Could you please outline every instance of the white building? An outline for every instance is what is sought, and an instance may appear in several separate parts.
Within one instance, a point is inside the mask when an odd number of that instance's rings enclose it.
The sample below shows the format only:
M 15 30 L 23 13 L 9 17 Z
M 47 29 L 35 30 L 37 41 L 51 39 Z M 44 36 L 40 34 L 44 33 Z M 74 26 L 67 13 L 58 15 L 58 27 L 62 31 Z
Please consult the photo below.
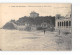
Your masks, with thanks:
M 66 30 L 71 31 L 71 17 L 72 16 L 68 15 L 65 17 L 63 17 L 58 14 L 57 16 L 56 14 L 55 21 L 55 29 L 57 30 L 61 30 L 65 31 Z

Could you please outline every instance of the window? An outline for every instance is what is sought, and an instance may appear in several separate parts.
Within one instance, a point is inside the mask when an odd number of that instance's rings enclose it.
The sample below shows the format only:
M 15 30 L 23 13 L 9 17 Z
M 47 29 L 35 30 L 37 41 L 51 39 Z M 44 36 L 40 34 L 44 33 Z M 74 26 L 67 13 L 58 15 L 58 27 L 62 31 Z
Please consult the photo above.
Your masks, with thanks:
M 71 26 L 71 21 L 69 21 L 69 26 Z
M 60 21 L 60 25 L 61 27 L 61 23 Z
M 64 22 L 64 27 L 65 25 L 65 20 Z
M 62 25 L 63 27 L 63 23 L 62 21 Z
M 58 21 L 58 25 L 59 27 L 59 23 Z
M 66 26 L 68 26 L 68 21 L 66 21 Z

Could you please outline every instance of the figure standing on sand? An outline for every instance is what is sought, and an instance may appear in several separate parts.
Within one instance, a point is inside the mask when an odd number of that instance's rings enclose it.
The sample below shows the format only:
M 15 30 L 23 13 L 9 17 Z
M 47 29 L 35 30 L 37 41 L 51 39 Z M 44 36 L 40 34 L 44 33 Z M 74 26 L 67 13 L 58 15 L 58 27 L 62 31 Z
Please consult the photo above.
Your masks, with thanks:
M 45 33 L 45 28 L 44 30 L 44 35 Z

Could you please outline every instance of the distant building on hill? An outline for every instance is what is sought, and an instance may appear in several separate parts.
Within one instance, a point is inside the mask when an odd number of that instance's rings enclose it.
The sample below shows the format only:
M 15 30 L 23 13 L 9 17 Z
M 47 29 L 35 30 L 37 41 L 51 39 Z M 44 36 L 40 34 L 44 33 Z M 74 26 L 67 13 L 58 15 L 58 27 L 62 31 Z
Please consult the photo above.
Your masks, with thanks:
M 39 13 L 37 13 L 33 11 L 30 13 L 30 17 L 33 18 L 39 17 Z

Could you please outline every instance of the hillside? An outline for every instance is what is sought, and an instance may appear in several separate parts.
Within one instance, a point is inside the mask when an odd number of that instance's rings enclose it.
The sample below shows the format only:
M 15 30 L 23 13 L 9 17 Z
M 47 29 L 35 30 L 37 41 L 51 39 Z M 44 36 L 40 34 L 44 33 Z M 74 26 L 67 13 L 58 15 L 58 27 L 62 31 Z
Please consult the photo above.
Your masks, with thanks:
M 34 25 L 38 26 L 42 26 L 40 25 L 45 22 L 51 25 L 51 26 L 55 26 L 55 17 L 48 16 L 42 17 L 30 18 L 32 17 L 23 16 L 25 17 L 22 17 L 15 21 L 16 20 L 12 20 L 9 22 L 13 22 L 17 25 L 22 25 L 29 24 L 30 26 Z M 13 24 L 8 22 L 9 23 L 6 23 L 3 27 L 3 29 L 15 29 L 14 25 Z
M 15 29 L 15 28 L 12 23 L 8 23 L 10 22 L 6 23 L 3 27 L 3 29 Z

